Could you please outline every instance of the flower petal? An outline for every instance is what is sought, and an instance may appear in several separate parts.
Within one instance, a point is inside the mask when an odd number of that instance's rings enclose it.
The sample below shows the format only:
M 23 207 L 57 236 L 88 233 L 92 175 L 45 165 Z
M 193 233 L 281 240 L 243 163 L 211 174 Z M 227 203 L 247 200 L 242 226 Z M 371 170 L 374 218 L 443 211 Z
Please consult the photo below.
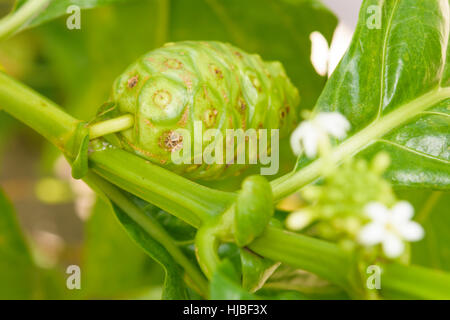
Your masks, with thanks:
M 405 246 L 401 238 L 400 238 L 396 235 L 393 233 L 387 233 L 385 238 L 382 243 L 383 250 L 385 254 L 388 258 L 396 258 L 398 257 L 403 253 Z
M 292 230 L 300 230 L 306 227 L 314 220 L 314 216 L 309 210 L 305 209 L 303 210 L 297 211 L 290 214 L 287 219 L 286 222 L 287 227 Z
M 404 221 L 411 220 L 414 214 L 414 208 L 409 202 L 405 201 L 399 201 L 401 202 L 397 202 L 395 206 L 391 209 L 391 211 L 393 215 L 393 219 L 396 221 Z
M 308 126 L 306 131 L 306 135 L 303 139 L 303 145 L 305 152 L 305 153 L 308 158 L 312 158 L 316 157 L 317 153 L 318 147 L 319 138 L 321 133 L 318 131 L 319 130 L 312 125 L 310 127 Z
M 350 124 L 346 118 L 342 114 L 338 112 L 324 112 L 317 115 L 316 120 L 320 127 L 334 137 L 341 139 L 346 138 L 347 132 L 350 128 Z
M 290 140 L 290 144 L 294 154 L 298 156 L 298 155 L 302 154 L 303 150 L 303 148 L 301 142 L 302 132 L 300 127 L 301 126 L 297 127 L 291 135 Z
M 383 224 L 378 223 L 374 222 L 376 223 L 370 223 L 364 226 L 359 233 L 358 238 L 359 243 L 364 244 L 362 245 L 369 246 L 374 245 L 382 242 L 385 236 L 385 229 Z
M 382 223 L 386 222 L 388 220 L 389 212 L 388 208 L 386 208 L 386 206 L 381 203 L 377 202 L 370 202 L 364 207 L 364 211 L 368 217 L 374 221 Z
M 423 228 L 419 223 L 412 221 L 410 221 L 403 224 L 399 227 L 397 226 L 398 231 L 405 240 L 410 241 L 416 241 L 421 240 L 424 236 L 425 233 Z

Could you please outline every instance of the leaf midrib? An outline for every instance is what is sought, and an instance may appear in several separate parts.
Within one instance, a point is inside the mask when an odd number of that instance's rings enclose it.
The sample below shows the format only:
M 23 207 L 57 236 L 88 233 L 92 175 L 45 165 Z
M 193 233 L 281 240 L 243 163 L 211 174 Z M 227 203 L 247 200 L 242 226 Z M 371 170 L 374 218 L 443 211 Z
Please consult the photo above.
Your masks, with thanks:
M 392 27 L 393 19 L 394 16 L 398 7 L 399 1 L 400 0 L 397 0 L 394 5 L 394 7 L 388 21 L 388 23 L 385 34 L 384 35 L 382 53 L 381 75 L 380 78 L 380 87 L 379 102 L 378 111 L 376 119 L 380 118 L 382 114 L 384 98 L 384 94 L 383 94 L 385 87 L 385 76 L 386 62 L 387 46 L 390 32 Z

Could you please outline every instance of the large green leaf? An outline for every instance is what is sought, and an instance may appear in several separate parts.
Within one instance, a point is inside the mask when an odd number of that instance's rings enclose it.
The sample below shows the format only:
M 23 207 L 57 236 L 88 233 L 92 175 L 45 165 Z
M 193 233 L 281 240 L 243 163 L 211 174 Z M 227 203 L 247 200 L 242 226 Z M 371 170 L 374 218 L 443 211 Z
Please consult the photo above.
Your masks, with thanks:
M 161 270 L 129 237 L 114 217 L 111 207 L 104 202 L 99 200 L 94 207 L 85 229 L 84 256 L 82 270 L 84 274 L 83 278 L 82 290 L 86 298 L 125 298 L 131 295 L 139 295 L 154 286 L 161 286 L 163 277 Z
M 163 246 L 158 242 L 149 236 L 147 232 L 134 221 L 124 212 L 117 206 L 113 204 L 113 207 L 117 217 L 131 238 L 140 246 L 144 249 L 146 253 L 161 265 L 164 269 L 166 273 L 165 281 L 164 282 L 163 299 L 188 299 L 188 292 L 183 279 L 184 273 L 182 269 Z
M 412 263 L 436 269 L 440 269 L 446 271 L 450 271 L 450 217 L 449 213 L 450 203 L 450 198 L 448 192 L 422 190 L 397 191 L 400 199 L 405 199 L 412 203 L 416 209 L 415 220 L 423 225 L 425 232 L 425 236 L 423 240 L 412 244 L 411 257 Z
M 226 259 L 219 265 L 213 276 L 211 280 L 210 289 L 210 298 L 216 300 L 252 300 L 258 298 L 254 295 L 253 295 L 245 290 L 240 286 L 240 275 L 234 267 L 230 260 Z
M 450 154 L 449 150 L 450 134 L 449 130 L 450 118 L 449 100 L 440 102 L 449 96 L 449 89 L 437 90 L 450 85 L 450 66 L 446 59 L 450 54 L 448 47 L 450 17 L 448 0 L 394 0 L 390 1 L 376 0 L 365 0 L 362 6 L 358 25 L 350 47 L 328 82 L 317 104 L 316 111 L 339 111 L 351 121 L 353 135 L 350 139 L 359 147 L 349 149 L 349 154 L 358 151 L 363 147 L 370 146 L 364 152 L 364 156 L 370 156 L 381 150 L 389 152 L 393 161 L 387 175 L 394 184 L 406 186 L 442 188 L 450 188 Z M 380 28 L 372 28 L 374 11 L 372 5 L 381 9 Z
M 101 6 L 109 5 L 133 1 L 134 0 L 51 0 L 47 8 L 40 13 L 31 20 L 27 26 L 28 27 L 33 27 L 67 14 L 67 10 L 71 5 L 75 5 L 82 9 L 89 9 Z M 15 11 L 24 4 L 31 0 L 16 0 Z
M 0 189 L 0 299 L 32 299 L 37 279 L 37 274 L 29 251 L 18 223 L 12 205 Z

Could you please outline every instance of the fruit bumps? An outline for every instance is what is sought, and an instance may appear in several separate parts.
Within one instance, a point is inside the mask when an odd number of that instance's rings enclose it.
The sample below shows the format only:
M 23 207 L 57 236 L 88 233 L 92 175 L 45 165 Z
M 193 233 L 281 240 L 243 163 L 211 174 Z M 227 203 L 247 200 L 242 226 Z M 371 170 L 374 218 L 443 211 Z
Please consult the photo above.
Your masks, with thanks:
M 226 129 L 280 129 L 280 137 L 287 136 L 293 129 L 297 121 L 299 94 L 288 78 L 280 62 L 264 62 L 259 55 L 249 54 L 231 45 L 218 42 L 201 42 L 187 41 L 167 44 L 163 47 L 149 52 L 129 67 L 115 82 L 112 95 L 113 115 L 118 116 L 128 113 L 134 115 L 135 119 L 133 127 L 118 133 L 122 147 L 132 151 L 145 158 L 178 173 L 194 179 L 215 179 L 239 173 L 243 166 L 226 163 L 213 165 L 204 163 L 175 164 L 171 159 L 171 153 L 183 147 L 183 137 L 174 133 L 178 129 L 186 129 L 194 135 L 194 123 L 201 121 L 203 132 L 211 127 L 221 131 L 225 140 Z

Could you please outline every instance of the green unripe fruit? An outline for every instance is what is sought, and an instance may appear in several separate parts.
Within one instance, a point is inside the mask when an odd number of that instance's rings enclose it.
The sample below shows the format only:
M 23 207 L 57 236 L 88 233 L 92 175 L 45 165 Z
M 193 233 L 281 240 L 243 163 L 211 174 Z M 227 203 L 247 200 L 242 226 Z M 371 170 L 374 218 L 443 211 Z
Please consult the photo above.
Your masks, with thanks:
M 288 78 L 280 62 L 264 62 L 259 55 L 252 55 L 228 44 L 217 42 L 187 42 L 170 43 L 161 48 L 149 52 L 129 67 L 115 82 L 108 117 L 116 117 L 126 114 L 134 115 L 134 126 L 117 134 L 122 147 L 132 151 L 149 160 L 182 175 L 195 179 L 215 179 L 236 174 L 246 166 L 241 165 L 213 164 L 174 164 L 171 158 L 171 152 L 182 147 L 184 137 L 172 134 L 178 129 L 187 129 L 194 138 L 194 121 L 201 120 L 203 132 L 211 128 L 219 129 L 225 141 L 226 129 L 280 129 L 280 138 L 287 136 L 294 128 L 297 122 L 299 94 Z

